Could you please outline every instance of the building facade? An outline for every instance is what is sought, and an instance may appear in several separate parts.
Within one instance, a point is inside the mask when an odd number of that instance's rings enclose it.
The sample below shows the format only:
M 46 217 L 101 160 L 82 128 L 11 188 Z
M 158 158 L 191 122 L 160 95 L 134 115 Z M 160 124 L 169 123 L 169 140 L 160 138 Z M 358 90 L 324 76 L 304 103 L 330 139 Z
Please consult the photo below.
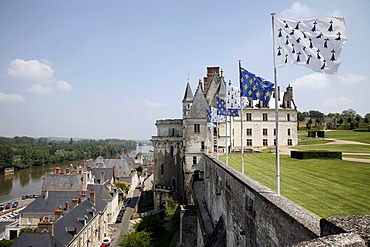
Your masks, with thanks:
M 216 107 L 216 97 L 226 98 L 226 82 L 219 67 L 207 67 L 207 74 L 203 82 L 199 81 L 194 96 L 188 81 L 182 103 L 182 119 L 156 120 L 157 135 L 152 137 L 154 149 L 154 170 L 155 208 L 164 207 L 167 200 L 170 196 L 182 203 L 192 204 L 193 199 L 191 189 L 193 180 L 203 178 L 203 168 L 200 161 L 203 153 L 212 154 L 216 152 L 225 153 L 227 146 L 229 152 L 240 152 L 242 148 L 246 150 L 251 150 L 267 148 L 276 149 L 276 120 L 275 99 L 272 98 L 269 105 L 265 105 L 253 99 L 248 99 L 248 104 L 244 106 L 243 110 L 239 110 L 239 117 L 227 117 L 226 122 L 220 123 L 216 126 L 210 127 L 207 123 L 207 110 Z M 278 134 L 280 146 L 293 146 L 298 144 L 297 127 L 297 111 L 293 97 L 293 88 L 288 86 L 282 96 L 278 92 Z

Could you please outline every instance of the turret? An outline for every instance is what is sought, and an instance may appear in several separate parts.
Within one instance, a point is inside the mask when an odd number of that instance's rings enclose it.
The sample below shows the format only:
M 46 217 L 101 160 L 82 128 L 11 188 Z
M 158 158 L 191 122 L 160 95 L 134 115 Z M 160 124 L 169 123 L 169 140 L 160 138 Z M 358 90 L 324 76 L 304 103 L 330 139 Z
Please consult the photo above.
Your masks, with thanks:
M 193 94 L 190 85 L 190 84 L 188 81 L 186 88 L 184 96 L 182 103 L 183 103 L 183 118 L 185 118 L 188 114 L 191 107 L 191 105 L 193 101 Z

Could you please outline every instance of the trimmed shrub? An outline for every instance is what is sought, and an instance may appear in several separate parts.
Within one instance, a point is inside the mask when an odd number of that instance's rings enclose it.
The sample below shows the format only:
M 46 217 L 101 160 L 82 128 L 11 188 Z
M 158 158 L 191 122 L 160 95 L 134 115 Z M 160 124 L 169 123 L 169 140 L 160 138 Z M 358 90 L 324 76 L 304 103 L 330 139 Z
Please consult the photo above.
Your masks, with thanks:
M 302 159 L 342 159 L 342 152 L 336 152 L 321 150 L 313 150 L 309 151 L 291 151 L 291 158 Z
M 325 131 L 320 130 L 317 130 L 313 131 L 308 131 L 308 137 L 321 137 L 321 138 L 325 137 Z

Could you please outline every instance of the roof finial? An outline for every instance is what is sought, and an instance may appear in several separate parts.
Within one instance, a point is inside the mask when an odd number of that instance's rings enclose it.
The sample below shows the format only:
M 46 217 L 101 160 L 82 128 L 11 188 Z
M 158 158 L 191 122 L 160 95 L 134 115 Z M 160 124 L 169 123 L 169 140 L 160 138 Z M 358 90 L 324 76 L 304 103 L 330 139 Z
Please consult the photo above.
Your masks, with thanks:
M 189 83 L 189 71 L 188 74 L 187 83 Z
M 221 77 L 223 77 L 223 70 L 221 68 Z

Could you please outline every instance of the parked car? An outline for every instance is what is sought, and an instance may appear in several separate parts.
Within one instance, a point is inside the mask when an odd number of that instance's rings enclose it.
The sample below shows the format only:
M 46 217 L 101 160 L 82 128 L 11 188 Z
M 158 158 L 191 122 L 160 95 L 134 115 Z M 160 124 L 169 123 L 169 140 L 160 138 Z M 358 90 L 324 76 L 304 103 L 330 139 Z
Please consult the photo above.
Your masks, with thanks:
M 5 209 L 9 209 L 13 206 L 12 205 L 11 203 L 7 203 L 5 206 Z
M 111 238 L 109 237 L 104 237 L 102 243 L 107 245 L 108 246 L 109 246 L 111 242 Z
M 122 216 L 118 215 L 116 221 L 116 223 L 121 223 L 122 221 Z
M 0 204 L 0 211 L 4 210 L 5 206 L 4 204 Z

